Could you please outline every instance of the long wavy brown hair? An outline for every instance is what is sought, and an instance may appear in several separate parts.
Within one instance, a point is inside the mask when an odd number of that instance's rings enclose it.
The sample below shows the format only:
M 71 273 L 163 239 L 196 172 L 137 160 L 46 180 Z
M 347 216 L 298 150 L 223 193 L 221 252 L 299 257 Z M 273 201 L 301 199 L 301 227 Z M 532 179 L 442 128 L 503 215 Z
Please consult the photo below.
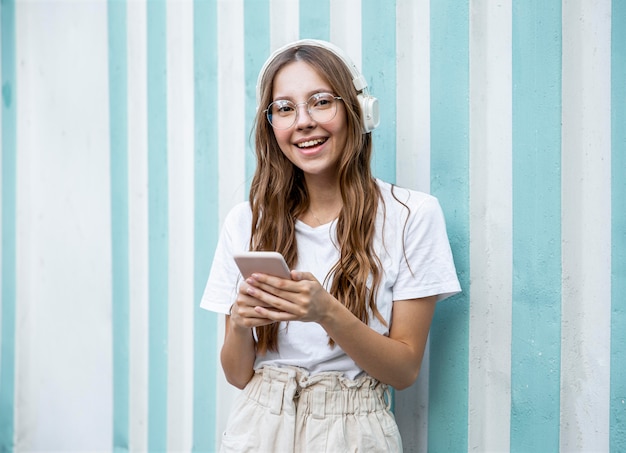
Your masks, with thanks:
M 281 252 L 292 269 L 296 266 L 298 259 L 294 222 L 308 210 L 310 200 L 302 171 L 288 160 L 280 149 L 271 126 L 266 118 L 264 108 L 272 102 L 274 77 L 286 65 L 295 61 L 305 61 L 327 81 L 335 94 L 343 99 L 347 116 L 348 135 L 345 149 L 339 161 L 338 171 L 343 207 L 336 224 L 338 246 L 340 250 L 340 258 L 331 269 L 324 283 L 332 281 L 329 292 L 363 322 L 368 323 L 372 314 L 385 323 L 376 306 L 375 299 L 382 273 L 381 264 L 373 248 L 376 212 L 381 201 L 379 189 L 371 172 L 370 162 L 372 153 L 371 133 L 362 133 L 362 114 L 349 70 L 335 54 L 321 47 L 303 45 L 287 49 L 269 64 L 260 82 L 260 96 L 254 131 L 257 166 L 251 185 L 249 197 L 252 211 L 251 250 L 273 250 Z M 268 350 L 277 350 L 278 323 L 256 328 L 258 338 L 257 351 L 262 354 Z M 331 338 L 329 344 L 334 345 Z

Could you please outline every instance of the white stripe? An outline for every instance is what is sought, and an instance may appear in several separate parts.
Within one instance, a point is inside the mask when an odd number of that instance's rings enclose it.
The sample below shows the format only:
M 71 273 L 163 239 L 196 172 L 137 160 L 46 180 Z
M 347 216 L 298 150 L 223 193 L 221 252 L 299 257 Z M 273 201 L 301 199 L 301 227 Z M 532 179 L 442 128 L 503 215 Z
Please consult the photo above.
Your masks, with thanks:
M 253 87 L 257 80 L 244 81 L 243 0 L 218 2 L 218 116 L 217 129 L 218 133 L 219 163 L 219 220 L 221 225 L 226 215 L 234 205 L 246 198 L 245 163 L 245 154 L 251 132 L 245 129 L 244 113 L 245 109 L 245 90 L 246 82 Z
M 428 339 L 419 375 L 417 381 L 410 387 L 402 391 L 396 391 L 394 400 L 395 404 L 394 412 L 399 429 L 401 434 L 404 451 L 419 453 L 428 452 L 428 407 L 429 403 L 428 386 L 430 355 L 430 339 Z
M 362 66 L 361 47 L 362 49 L 361 30 L 362 23 L 361 18 L 361 0 L 345 0 L 341 1 L 330 2 L 330 41 L 340 47 L 350 58 L 361 71 Z
M 129 450 L 134 451 L 147 451 L 147 442 L 148 404 L 147 400 L 148 378 L 148 218 L 147 199 L 148 195 L 147 158 L 147 38 L 146 5 L 145 0 L 127 2 L 128 90 L 129 216 L 130 314 L 130 350 L 129 415 L 130 419 L 129 436 Z
M 195 307 L 193 278 L 194 274 L 194 118 L 193 3 L 184 1 L 172 1 L 167 4 L 167 109 L 169 209 L 169 296 L 168 319 L 168 354 L 167 437 L 168 451 L 191 451 L 193 444 L 193 315 Z
M 562 151 L 562 257 L 563 263 L 561 381 L 561 448 L 566 451 L 609 451 L 611 285 L 611 102 L 611 0 L 577 1 L 565 0 L 563 4 L 563 132 Z
M 245 89 L 246 83 L 253 88 L 257 80 L 244 80 L 244 21 L 243 0 L 218 2 L 218 103 L 220 107 L 218 116 L 219 180 L 219 224 L 222 225 L 226 215 L 235 204 L 246 199 L 245 160 L 250 132 L 245 129 L 244 113 L 245 109 Z M 216 377 L 217 395 L 215 436 L 218 447 L 236 396 L 239 390 L 227 383 L 219 359 L 224 337 L 224 316 L 217 315 L 217 343 L 215 353 L 217 358 Z
M 397 56 L 397 88 L 396 106 L 397 124 L 396 181 L 398 185 L 426 192 L 430 191 L 430 11 L 430 2 L 426 0 L 398 0 L 396 15 L 397 34 L 396 38 Z M 415 384 L 405 391 L 396 393 L 395 410 L 402 437 L 405 450 L 425 453 L 428 449 L 428 384 L 430 357 L 428 342 L 419 375 Z
M 270 0 L 270 43 L 272 51 L 279 47 L 299 39 L 299 1 L 289 0 Z
M 511 177 L 512 173 L 512 90 L 511 86 L 512 72 L 512 11 L 511 0 L 495 3 L 488 0 L 472 0 L 471 5 L 470 32 L 470 229 L 470 267 L 471 271 L 470 312 L 469 415 L 468 451 L 508 451 L 510 442 L 510 365 L 512 286 L 512 213 L 511 209 L 512 195 Z
M 112 425 L 111 235 L 110 218 L 108 83 L 107 11 L 105 2 L 78 3 L 44 3 L 16 4 L 16 69 L 18 80 L 12 99 L 19 102 L 17 110 L 17 289 L 15 428 L 16 451 L 52 451 L 105 450 L 110 448 Z
M 429 25 L 430 5 L 428 0 L 398 0 L 397 7 L 397 95 L 396 100 L 397 122 L 396 179 L 399 185 L 426 192 L 430 192 L 430 29 Z

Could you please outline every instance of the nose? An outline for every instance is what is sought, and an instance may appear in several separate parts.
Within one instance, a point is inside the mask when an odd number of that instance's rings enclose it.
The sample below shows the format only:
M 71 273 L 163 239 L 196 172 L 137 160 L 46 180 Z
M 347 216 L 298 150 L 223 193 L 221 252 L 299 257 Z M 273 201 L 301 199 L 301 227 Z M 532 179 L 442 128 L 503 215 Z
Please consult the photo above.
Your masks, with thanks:
M 297 129 L 303 129 L 313 127 L 315 122 L 311 116 L 309 112 L 308 103 L 301 103 L 296 105 L 297 110 L 296 125 Z

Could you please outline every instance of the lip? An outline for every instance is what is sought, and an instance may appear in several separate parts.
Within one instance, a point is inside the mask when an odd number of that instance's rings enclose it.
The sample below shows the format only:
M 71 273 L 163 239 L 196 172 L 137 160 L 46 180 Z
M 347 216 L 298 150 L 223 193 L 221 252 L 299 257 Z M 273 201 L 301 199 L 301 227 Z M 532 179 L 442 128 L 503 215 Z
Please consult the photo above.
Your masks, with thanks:
M 307 155 L 314 154 L 324 147 L 328 141 L 329 137 L 321 136 L 317 136 L 315 137 L 307 137 L 297 141 L 293 144 L 298 152 Z M 309 142 L 317 140 L 324 140 L 323 142 L 310 147 L 305 148 L 301 148 L 297 145 Z

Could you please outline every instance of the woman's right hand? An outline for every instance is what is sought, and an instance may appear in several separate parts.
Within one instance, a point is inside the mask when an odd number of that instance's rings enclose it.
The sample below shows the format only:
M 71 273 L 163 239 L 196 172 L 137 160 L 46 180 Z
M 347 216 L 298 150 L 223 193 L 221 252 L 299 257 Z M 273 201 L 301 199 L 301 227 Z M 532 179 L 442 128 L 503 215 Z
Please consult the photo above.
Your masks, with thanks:
M 244 280 L 239 287 L 237 297 L 230 310 L 230 317 L 231 323 L 238 327 L 247 329 L 271 324 L 277 321 L 268 318 L 262 317 L 256 312 L 255 307 L 263 307 L 269 309 L 274 309 L 271 306 L 255 298 L 248 294 L 249 286 Z
M 236 299 L 231 307 L 230 315 L 226 316 L 225 337 L 220 356 L 222 366 L 227 382 L 242 390 L 254 374 L 254 364 L 256 356 L 256 348 L 252 328 L 270 324 L 276 321 L 262 317 L 255 311 L 255 307 L 265 305 L 264 303 L 248 294 L 248 285 L 244 280 L 239 287 Z

